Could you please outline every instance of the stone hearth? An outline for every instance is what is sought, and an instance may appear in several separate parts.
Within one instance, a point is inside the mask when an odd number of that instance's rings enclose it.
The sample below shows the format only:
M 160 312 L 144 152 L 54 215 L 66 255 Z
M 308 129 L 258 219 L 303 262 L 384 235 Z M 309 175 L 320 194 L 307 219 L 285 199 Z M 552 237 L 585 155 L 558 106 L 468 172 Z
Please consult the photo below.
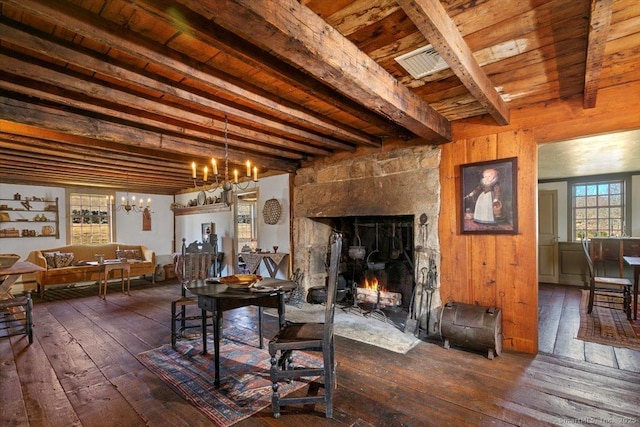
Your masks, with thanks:
M 438 216 L 440 204 L 440 191 L 439 172 L 440 150 L 432 147 L 420 146 L 386 152 L 379 152 L 359 157 L 355 156 L 327 165 L 318 164 L 313 167 L 299 169 L 294 182 L 293 213 L 294 267 L 304 271 L 304 287 L 308 289 L 315 286 L 323 286 L 326 282 L 326 265 L 328 258 L 329 237 L 335 226 L 334 219 L 348 217 L 397 217 L 410 218 L 413 229 L 411 246 L 413 274 L 421 291 L 419 270 L 428 266 L 429 255 L 436 254 L 436 261 L 439 266 Z M 438 332 L 439 327 L 436 321 L 442 301 L 436 289 L 431 305 L 430 335 Z M 348 246 L 357 244 L 350 237 L 342 243 L 346 260 Z M 422 312 L 421 325 L 426 328 L 427 306 L 416 310 Z M 419 220 L 427 215 L 428 223 L 422 225 Z M 415 301 L 426 301 L 428 297 L 421 298 L 419 293 Z M 345 272 L 348 266 L 345 261 L 340 269 Z

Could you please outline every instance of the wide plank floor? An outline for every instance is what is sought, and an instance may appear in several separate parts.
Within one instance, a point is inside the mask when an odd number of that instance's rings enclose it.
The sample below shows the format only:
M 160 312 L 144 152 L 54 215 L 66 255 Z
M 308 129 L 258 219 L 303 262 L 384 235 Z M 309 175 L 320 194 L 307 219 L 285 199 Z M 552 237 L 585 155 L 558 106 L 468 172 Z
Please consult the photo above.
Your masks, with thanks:
M 576 340 L 579 290 L 557 286 L 540 285 L 540 353 L 534 356 L 505 351 L 493 360 L 487 360 L 486 355 L 457 349 L 445 350 L 440 343 L 422 342 L 405 356 L 340 337 L 336 339 L 338 387 L 334 395 L 334 419 L 326 420 L 322 406 L 287 408 L 280 419 L 274 419 L 270 407 L 236 425 L 241 426 L 451 426 L 640 425 L 640 352 L 586 343 Z M 111 290 L 105 302 L 92 293 L 86 296 L 71 293 L 60 298 L 35 302 L 35 341 L 30 347 L 24 337 L 0 338 L 0 426 L 211 426 L 210 421 L 140 363 L 137 354 L 169 342 L 169 303 L 180 291 L 175 281 L 156 285 L 134 286 L 130 297 Z M 256 309 L 247 308 L 225 313 L 225 321 L 250 326 L 255 325 Z M 265 315 L 266 336 L 273 334 L 277 326 L 274 318 Z

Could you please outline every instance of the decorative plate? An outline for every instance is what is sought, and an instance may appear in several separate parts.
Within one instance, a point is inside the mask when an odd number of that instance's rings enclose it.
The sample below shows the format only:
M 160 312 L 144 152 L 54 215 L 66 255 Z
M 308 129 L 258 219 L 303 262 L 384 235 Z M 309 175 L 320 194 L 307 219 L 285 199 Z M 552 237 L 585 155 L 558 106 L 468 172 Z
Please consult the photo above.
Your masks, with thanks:
M 197 200 L 198 205 L 204 205 L 206 201 L 206 195 L 204 191 L 202 191 L 198 193 Z
M 275 224 L 279 221 L 281 213 L 281 206 L 277 199 L 273 198 L 266 201 L 263 208 L 263 215 L 265 223 L 271 225 Z

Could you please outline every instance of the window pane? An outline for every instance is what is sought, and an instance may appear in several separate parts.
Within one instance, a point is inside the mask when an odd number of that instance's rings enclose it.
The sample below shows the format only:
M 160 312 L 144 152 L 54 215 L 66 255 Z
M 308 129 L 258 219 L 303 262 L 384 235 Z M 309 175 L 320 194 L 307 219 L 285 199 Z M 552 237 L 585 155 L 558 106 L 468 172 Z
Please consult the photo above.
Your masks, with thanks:
M 104 195 L 71 193 L 70 198 L 70 218 L 71 244 L 94 244 L 109 243 L 111 240 L 111 230 L 108 199 Z
M 624 181 L 607 181 L 573 184 L 573 235 L 579 238 L 583 236 L 594 237 L 622 236 L 622 225 L 624 221 Z M 586 197 L 581 196 L 586 194 Z

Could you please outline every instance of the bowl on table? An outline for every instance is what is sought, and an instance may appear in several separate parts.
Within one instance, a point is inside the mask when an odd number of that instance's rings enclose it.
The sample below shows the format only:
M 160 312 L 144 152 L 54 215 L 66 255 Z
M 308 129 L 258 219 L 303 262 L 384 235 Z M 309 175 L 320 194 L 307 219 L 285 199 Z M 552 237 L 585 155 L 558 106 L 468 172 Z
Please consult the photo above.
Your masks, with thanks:
M 218 281 L 226 285 L 230 288 L 235 289 L 247 289 L 254 285 L 254 284 L 262 279 L 262 276 L 253 274 L 237 274 L 219 278 Z

